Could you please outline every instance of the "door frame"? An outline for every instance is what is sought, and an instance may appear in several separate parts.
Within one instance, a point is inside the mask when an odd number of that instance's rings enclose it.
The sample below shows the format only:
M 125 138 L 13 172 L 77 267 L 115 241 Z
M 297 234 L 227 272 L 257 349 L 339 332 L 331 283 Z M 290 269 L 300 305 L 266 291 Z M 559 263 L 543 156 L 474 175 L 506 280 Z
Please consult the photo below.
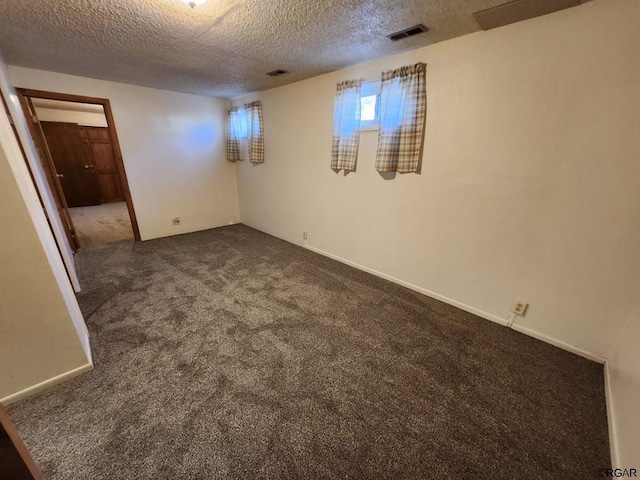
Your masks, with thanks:
M 63 192 L 41 125 L 38 120 L 31 99 L 16 91 L 24 115 L 27 121 L 27 126 L 32 138 L 42 165 L 45 176 L 48 183 L 65 231 L 71 249 L 75 253 L 79 247 L 76 232 L 70 214 L 66 199 Z M 31 166 L 29 168 L 31 172 Z
M 124 197 L 126 202 L 134 235 L 135 242 L 141 240 L 138 223 L 132 199 L 123 159 L 115 125 L 115 122 L 109 99 L 53 92 L 23 88 L 15 88 L 18 93 L 28 98 L 35 98 L 55 100 L 79 103 L 97 104 L 102 105 L 107 122 L 107 126 L 116 162 L 122 185 Z

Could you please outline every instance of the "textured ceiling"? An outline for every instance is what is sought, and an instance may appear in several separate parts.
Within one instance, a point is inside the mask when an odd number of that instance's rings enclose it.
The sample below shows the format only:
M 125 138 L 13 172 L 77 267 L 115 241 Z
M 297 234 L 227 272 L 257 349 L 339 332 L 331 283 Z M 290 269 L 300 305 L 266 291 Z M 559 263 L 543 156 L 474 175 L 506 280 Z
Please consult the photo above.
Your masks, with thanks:
M 471 14 L 477 11 L 504 4 L 507 0 L 211 0 L 192 9 L 180 0 L 0 0 L 0 50 L 8 63 L 47 70 L 222 98 L 229 98 L 282 85 L 365 61 L 416 48 L 480 30 Z M 422 22 L 431 30 L 427 33 L 392 43 L 386 35 Z M 276 78 L 268 77 L 265 73 L 280 68 L 292 73 Z

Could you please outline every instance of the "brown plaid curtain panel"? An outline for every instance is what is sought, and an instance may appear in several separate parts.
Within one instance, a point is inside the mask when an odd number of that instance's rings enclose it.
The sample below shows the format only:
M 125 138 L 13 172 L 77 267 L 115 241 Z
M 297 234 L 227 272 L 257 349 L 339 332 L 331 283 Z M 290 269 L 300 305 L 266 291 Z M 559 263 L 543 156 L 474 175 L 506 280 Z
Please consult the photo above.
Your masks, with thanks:
M 377 171 L 406 173 L 419 171 L 422 152 L 426 111 L 426 64 L 419 63 L 383 73 L 381 81 L 380 108 L 380 127 L 375 167 Z
M 241 122 L 240 114 L 242 107 L 233 107 L 228 110 L 226 143 L 227 147 L 227 160 L 231 162 L 241 161 L 242 159 L 240 140 L 242 127 Z
M 344 169 L 344 170 L 355 171 L 356 165 L 360 132 L 360 114 L 361 106 L 360 99 L 362 80 L 350 80 L 338 83 L 334 105 L 333 128 L 333 138 L 331 164 L 332 169 L 338 171 Z
M 255 101 L 245 105 L 248 121 L 248 142 L 249 160 L 253 163 L 264 163 L 264 141 L 263 118 L 262 101 Z

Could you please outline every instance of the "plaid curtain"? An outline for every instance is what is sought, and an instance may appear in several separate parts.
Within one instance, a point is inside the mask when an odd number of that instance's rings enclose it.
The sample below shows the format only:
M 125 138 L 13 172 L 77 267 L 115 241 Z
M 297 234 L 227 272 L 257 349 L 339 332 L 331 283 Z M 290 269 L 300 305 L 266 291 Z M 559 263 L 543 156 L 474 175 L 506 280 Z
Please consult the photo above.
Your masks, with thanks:
M 380 108 L 380 127 L 375 167 L 377 171 L 406 173 L 419 171 L 422 152 L 426 111 L 426 64 L 419 63 L 383 73 L 381 81 Z
M 227 135 L 226 139 L 227 143 L 227 160 L 231 162 L 242 161 L 242 156 L 240 143 L 241 133 L 243 129 L 241 122 L 240 112 L 243 107 L 233 107 L 228 110 L 227 127 Z
M 245 104 L 245 109 L 247 113 L 248 123 L 248 142 L 249 160 L 253 163 L 264 163 L 264 141 L 263 118 L 262 101 L 255 101 L 251 103 Z
M 332 149 L 331 168 L 335 170 L 345 170 L 354 171 L 356 166 L 357 157 L 360 133 L 360 116 L 361 105 L 360 101 L 362 80 L 351 80 L 338 83 L 337 88 L 334 105 L 333 128 L 333 140 Z

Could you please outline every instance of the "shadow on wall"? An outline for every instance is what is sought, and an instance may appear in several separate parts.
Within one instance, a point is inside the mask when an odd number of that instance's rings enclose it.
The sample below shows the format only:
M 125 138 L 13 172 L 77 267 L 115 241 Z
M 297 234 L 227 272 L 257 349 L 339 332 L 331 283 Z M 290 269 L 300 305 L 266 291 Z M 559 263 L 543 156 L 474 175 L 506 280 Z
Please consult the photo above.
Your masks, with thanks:
M 396 178 L 397 172 L 378 172 L 381 177 L 385 180 L 392 180 Z

